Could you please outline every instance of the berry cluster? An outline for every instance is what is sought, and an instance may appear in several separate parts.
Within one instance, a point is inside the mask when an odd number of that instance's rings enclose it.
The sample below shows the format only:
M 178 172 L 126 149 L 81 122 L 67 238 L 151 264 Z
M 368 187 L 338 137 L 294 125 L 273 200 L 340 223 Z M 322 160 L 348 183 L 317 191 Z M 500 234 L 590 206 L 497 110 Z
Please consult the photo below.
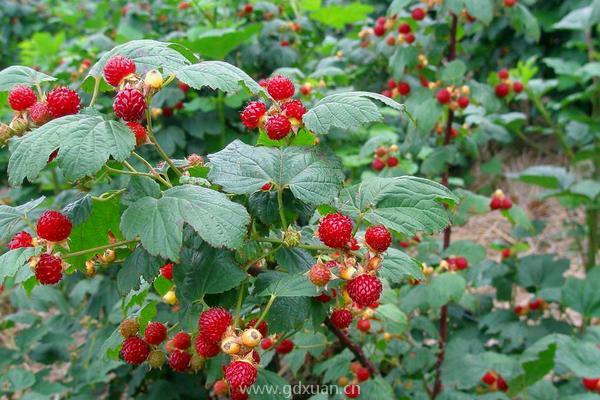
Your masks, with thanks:
M 396 82 L 394 79 L 390 78 L 387 84 L 387 88 L 382 91 L 381 94 L 391 98 L 395 98 L 401 96 L 407 96 L 411 93 L 411 88 L 409 84 L 404 81 L 400 81 Z
M 508 69 L 502 69 L 497 74 L 500 81 L 495 87 L 495 93 L 498 98 L 505 98 L 513 91 L 517 94 L 521 93 L 524 89 L 523 83 L 519 81 L 514 81 L 510 79 L 510 75 Z
M 506 382 L 502 376 L 494 371 L 488 371 L 480 380 L 487 386 L 490 391 L 499 391 L 508 392 L 508 386 Z
M 509 210 L 512 206 L 512 200 L 501 191 L 503 190 L 498 189 L 494 193 L 490 201 L 490 210 Z
M 295 87 L 293 82 L 289 78 L 282 76 L 275 76 L 263 83 L 268 93 L 274 101 L 270 108 L 267 109 L 267 105 L 260 101 L 252 101 L 248 103 L 240 115 L 242 123 L 249 129 L 254 129 L 258 128 L 265 131 L 268 137 L 272 140 L 281 140 L 286 138 L 292 131 L 295 135 L 302 126 L 302 117 L 308 111 L 299 99 L 292 99 L 295 93 Z
M 457 87 L 453 86 L 449 86 L 439 90 L 436 95 L 436 99 L 440 104 L 447 105 L 451 110 L 464 109 L 468 107 L 470 103 L 469 94 L 470 94 L 470 90 L 468 86 Z
M 382 16 L 377 19 L 374 28 L 366 27 L 361 30 L 358 35 L 362 39 L 361 46 L 364 47 L 368 47 L 370 43 L 370 36 L 382 37 L 388 34 L 385 39 L 386 43 L 390 46 L 406 44 L 410 45 L 415 42 L 415 37 L 412 32 L 412 28 L 407 22 L 402 22 L 398 25 L 396 16 L 392 16 L 388 18 Z M 397 28 L 397 34 L 393 33 Z
M 350 367 L 350 371 L 352 374 L 352 378 L 349 379 L 347 376 L 343 376 L 338 379 L 338 385 L 344 387 L 344 393 L 347 398 L 355 398 L 359 397 L 360 393 L 360 388 L 359 384 L 368 380 L 371 376 L 369 370 L 357 362 L 353 362 Z
M 447 264 L 447 269 L 450 271 L 459 271 L 467 269 L 469 265 L 468 260 L 464 257 L 449 257 L 445 260 Z
M 388 147 L 384 146 L 380 146 L 376 149 L 374 154 L 374 158 L 371 164 L 372 169 L 379 172 L 380 171 L 387 167 L 390 168 L 396 167 L 399 163 L 398 154 L 398 145 L 394 144 Z
M 436 123 L 435 132 L 436 130 L 437 135 L 443 138 L 445 137 L 446 132 L 446 128 L 441 126 L 439 123 Z M 450 129 L 450 139 L 453 139 L 459 136 L 459 132 L 453 125 Z
M 541 311 L 545 310 L 548 306 L 547 302 L 543 299 L 539 298 L 535 298 L 537 299 L 530 300 L 528 304 L 522 305 L 517 305 L 513 308 L 514 313 L 520 316 L 527 316 L 530 312 Z
M 399 241 L 399 244 L 401 248 L 407 249 L 414 245 L 415 245 L 421 242 L 421 238 L 417 235 L 416 235 L 411 238 L 412 239 L 407 239 Z

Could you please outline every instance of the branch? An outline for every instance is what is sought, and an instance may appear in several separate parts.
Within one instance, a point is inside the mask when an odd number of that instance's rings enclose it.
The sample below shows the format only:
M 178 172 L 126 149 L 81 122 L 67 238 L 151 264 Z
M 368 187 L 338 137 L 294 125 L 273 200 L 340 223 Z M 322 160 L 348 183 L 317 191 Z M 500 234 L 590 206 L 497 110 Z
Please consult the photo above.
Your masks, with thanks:
M 372 362 L 366 357 L 363 351 L 361 346 L 355 343 L 349 338 L 347 334 L 332 324 L 329 318 L 325 319 L 325 324 L 328 328 L 339 340 L 342 345 L 350 350 L 356 357 L 363 366 L 368 369 L 371 375 L 378 375 L 379 372 Z

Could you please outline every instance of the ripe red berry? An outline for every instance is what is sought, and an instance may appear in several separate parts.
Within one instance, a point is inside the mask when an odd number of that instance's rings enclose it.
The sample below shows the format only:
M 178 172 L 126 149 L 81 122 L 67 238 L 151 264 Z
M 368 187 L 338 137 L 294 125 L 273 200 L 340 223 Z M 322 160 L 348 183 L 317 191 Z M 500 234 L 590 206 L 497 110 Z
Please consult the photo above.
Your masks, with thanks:
M 504 248 L 506 249 L 502 249 L 501 254 L 502 259 L 506 259 L 511 257 L 512 256 L 512 252 L 510 248 Z
M 204 358 L 211 358 L 216 356 L 220 353 L 220 348 L 218 344 L 205 338 L 201 335 L 198 335 L 195 340 L 195 347 L 197 354 Z
M 263 102 L 257 101 L 249 101 L 246 106 L 240 115 L 241 121 L 246 127 L 250 129 L 254 129 L 259 126 L 261 118 L 265 115 L 266 111 L 267 111 L 266 106 Z
M 426 13 L 424 9 L 419 7 L 412 10 L 411 17 L 416 21 L 420 21 L 424 19 L 426 15 Z
M 406 34 L 404 38 L 406 43 L 408 44 L 412 44 L 415 40 L 415 36 L 411 33 L 407 34 Z
M 504 6 L 510 8 L 517 4 L 517 0 L 504 0 Z
M 267 192 L 265 191 L 270 191 L 272 187 L 272 184 L 268 182 L 262 185 L 261 190 Z
M 52 115 L 46 102 L 36 102 L 29 110 L 29 115 L 31 119 L 38 127 L 41 126 L 52 119 Z
M 37 226 L 37 235 L 46 240 L 53 242 L 60 242 L 66 240 L 69 236 L 72 229 L 72 225 L 69 218 L 57 211 L 51 210 L 47 210 L 42 215 L 38 221 Z
M 232 321 L 232 315 L 225 309 L 218 307 L 214 307 L 202 312 L 199 318 L 199 322 L 198 323 L 201 335 L 207 339 L 215 342 L 220 340 Z
M 376 25 L 374 28 L 374 34 L 378 37 L 380 37 L 384 35 L 386 30 L 385 29 L 384 25 Z
M 375 158 L 372 163 L 371 165 L 372 169 L 376 171 L 380 171 L 384 168 L 386 164 L 380 159 L 379 158 Z
M 525 308 L 522 306 L 518 305 L 516 306 L 515 306 L 513 310 L 515 314 L 520 315 L 526 314 L 525 313 Z
M 113 104 L 113 109 L 117 117 L 127 121 L 137 121 L 142 118 L 147 108 L 146 102 L 144 96 L 139 90 L 131 88 L 125 88 L 116 94 Z
M 168 263 L 166 264 L 160 268 L 160 272 L 162 276 L 169 280 L 172 280 L 173 278 L 173 263 Z
M 273 344 L 272 340 L 269 338 L 264 338 L 261 342 L 261 347 L 263 350 L 267 350 L 271 348 Z
M 498 376 L 497 383 L 497 385 L 498 389 L 504 392 L 507 392 L 508 390 L 508 386 L 506 382 L 502 376 Z
M 334 326 L 338 328 L 343 329 L 347 328 L 352 323 L 353 317 L 352 313 L 345 309 L 335 309 L 331 314 L 329 318 L 331 322 Z
M 382 290 L 382 283 L 377 277 L 366 274 L 361 274 L 348 282 L 346 289 L 350 298 L 358 305 L 362 307 L 366 307 L 379 300 Z
M 332 297 L 327 294 L 324 292 L 314 297 L 315 300 L 322 303 L 327 303 L 327 302 L 331 301 Z
M 403 34 L 407 34 L 411 33 L 411 28 L 409 24 L 405 23 L 404 23 L 400 25 L 398 29 L 398 32 Z
M 140 146 L 146 143 L 147 139 L 147 132 L 145 127 L 138 122 L 135 122 L 131 121 L 126 124 L 134 135 L 135 137 L 136 142 L 136 146 Z
M 495 92 L 497 97 L 502 98 L 506 97 L 508 95 L 510 91 L 510 87 L 508 84 L 504 83 L 499 83 L 495 88 Z
M 220 396 L 224 396 L 228 394 L 229 389 L 228 385 L 226 381 L 221 379 L 216 381 L 213 386 L 213 391 L 215 395 Z
M 289 118 L 294 118 L 301 121 L 303 116 L 307 112 L 306 108 L 300 100 L 296 99 L 291 99 L 293 100 L 288 101 L 281 106 L 283 113 Z
M 327 246 L 333 248 L 343 248 L 346 243 L 350 240 L 352 236 L 353 224 L 350 218 L 339 213 L 332 213 L 322 218 L 318 228 L 318 235 L 321 241 Z
M 135 63 L 130 59 L 121 55 L 117 55 L 108 60 L 103 70 L 103 74 L 105 79 L 110 85 L 115 86 L 119 86 L 124 79 L 130 75 L 135 73 L 136 69 Z
M 521 93 L 524 89 L 524 85 L 519 81 L 515 81 L 513 84 L 513 89 L 515 92 L 516 93 Z
M 389 79 L 387 85 L 389 89 L 393 89 L 395 88 L 397 84 L 394 79 Z
M 41 284 L 48 285 L 52 285 L 58 283 L 62 279 L 63 275 L 63 268 L 61 259 L 55 256 L 50 254 L 45 253 L 41 255 L 39 260 L 35 268 L 35 274 L 36 278 Z
M 529 302 L 529 309 L 533 310 L 537 310 L 543 307 L 545 303 L 543 299 L 539 298 Z
M 244 5 L 244 13 L 249 14 L 253 12 L 253 5 L 249 3 L 248 3 Z
M 370 330 L 371 326 L 370 320 L 362 318 L 364 319 L 360 319 L 357 323 L 357 328 L 362 332 L 367 332 Z
M 376 25 L 385 25 L 385 24 L 387 20 L 385 16 L 381 16 L 376 19 Z
M 173 345 L 178 349 L 182 350 L 186 350 L 190 347 L 191 343 L 191 339 L 190 335 L 186 332 L 179 332 L 173 337 L 172 342 L 173 340 Z
M 355 373 L 357 378 L 359 382 L 362 382 L 368 380 L 370 377 L 370 373 L 368 369 L 364 367 L 358 367 Z
M 489 386 L 493 385 L 496 381 L 496 374 L 493 372 L 489 371 L 488 373 L 487 371 L 481 379 L 482 382 Z
M 47 102 L 48 108 L 53 117 L 56 118 L 68 115 L 77 114 L 80 108 L 80 97 L 76 92 L 66 87 L 58 87 L 47 93 Z
M 501 206 L 500 208 L 504 210 L 509 210 L 511 207 L 512 209 L 512 201 L 508 196 L 504 196 L 501 201 Z
M 372 249 L 377 252 L 383 252 L 387 250 L 391 243 L 392 239 L 391 235 L 388 229 L 382 225 L 377 225 L 369 227 L 366 231 L 365 236 L 365 240 L 368 246 Z
M 31 235 L 25 231 L 21 231 L 13 236 L 11 240 L 9 241 L 8 245 L 8 249 L 13 250 L 18 248 L 33 247 L 33 239 Z
M 469 98 L 465 96 L 461 96 L 458 100 L 457 102 L 459 106 L 459 107 L 464 109 L 468 107 L 470 103 L 470 102 Z
M 158 345 L 166 339 L 167 335 L 167 328 L 163 323 L 159 322 L 150 322 L 147 326 L 144 335 L 144 340 L 149 344 L 154 345 Z
M 288 339 L 283 339 L 277 346 L 275 350 L 277 354 L 286 354 L 290 353 L 293 350 L 294 346 L 294 342 Z
M 279 75 L 268 80 L 267 86 L 267 90 L 270 96 L 274 99 L 278 101 L 290 98 L 295 94 L 295 88 L 293 82 L 289 78 Z
M 225 367 L 225 379 L 232 390 L 239 389 L 244 389 L 254 384 L 257 377 L 257 370 L 255 366 L 248 362 L 242 361 L 234 361 Z
M 178 85 L 178 87 L 182 92 L 187 94 L 190 88 L 190 86 L 182 82 L 179 82 Z
M 173 114 L 173 108 L 171 107 L 166 106 L 162 108 L 162 116 L 167 117 L 167 118 L 172 116 Z
M 355 384 L 347 385 L 344 389 L 344 394 L 345 394 L 347 398 L 358 398 L 360 394 L 360 386 Z
M 189 368 L 191 359 L 191 355 L 186 351 L 180 350 L 176 350 L 171 352 L 168 359 L 171 369 L 178 372 L 185 372 Z
M 386 42 L 389 46 L 394 46 L 396 43 L 396 38 L 392 35 L 391 35 L 387 37 Z
M 493 196 L 490 201 L 490 209 L 494 210 L 501 209 L 502 205 L 502 200 L 504 199 L 500 196 Z
M 308 278 L 314 285 L 319 286 L 325 286 L 331 280 L 332 276 L 331 271 L 323 263 L 317 263 L 312 266 L 308 272 Z
M 282 114 L 276 114 L 269 117 L 265 125 L 265 130 L 269 138 L 273 140 L 280 140 L 286 137 L 289 133 L 291 129 L 291 124 L 287 117 Z
M 446 104 L 450 102 L 451 100 L 451 94 L 449 90 L 445 89 L 440 89 L 442 90 L 439 90 L 436 96 L 437 100 L 440 104 Z
M 247 392 L 243 390 L 236 389 L 232 389 L 231 393 L 230 394 L 230 400 L 248 400 L 249 396 Z
M 596 391 L 598 388 L 600 382 L 600 378 L 583 378 L 582 381 L 583 386 L 589 391 Z
M 8 97 L 8 101 L 10 106 L 13 110 L 18 112 L 23 111 L 31 107 L 36 103 L 37 99 L 35 92 L 29 87 L 22 85 L 18 85 L 13 88 L 10 92 Z
M 467 259 L 463 257 L 455 257 L 453 258 L 449 258 L 448 261 L 449 263 L 453 269 L 458 270 L 463 270 L 467 268 L 469 264 Z
M 392 168 L 397 166 L 399 162 L 398 158 L 391 156 L 393 157 L 389 157 L 386 163 L 388 167 Z
M 509 77 L 509 72 L 505 67 L 498 72 L 498 77 L 502 80 L 508 79 Z
M 409 94 L 411 90 L 411 88 L 409 84 L 405 82 L 401 81 L 402 82 L 398 82 L 397 87 L 399 93 L 403 96 L 405 96 Z
M 145 341 L 135 335 L 124 340 L 120 353 L 123 360 L 131 365 L 138 365 L 144 362 L 148 357 L 150 353 L 150 347 Z
M 256 328 L 255 325 L 257 320 L 256 319 L 252 319 L 247 323 L 246 328 L 254 328 L 258 330 L 264 338 L 268 335 L 268 325 L 266 321 L 261 321 L 260 323 Z

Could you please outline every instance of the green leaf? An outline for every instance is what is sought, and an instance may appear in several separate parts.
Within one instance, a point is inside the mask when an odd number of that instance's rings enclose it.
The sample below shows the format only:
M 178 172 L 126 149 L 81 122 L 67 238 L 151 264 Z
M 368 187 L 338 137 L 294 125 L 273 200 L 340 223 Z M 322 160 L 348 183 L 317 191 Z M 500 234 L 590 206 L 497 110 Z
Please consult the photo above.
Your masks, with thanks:
M 394 390 L 392 386 L 387 380 L 380 376 L 376 376 L 360 385 L 360 399 L 365 400 L 394 400 L 398 398 L 394 392 Z
M 588 271 L 585 279 L 580 279 L 572 277 L 568 278 L 565 284 L 562 288 L 562 299 L 561 304 L 574 310 L 580 313 L 587 318 L 600 317 L 600 292 L 598 288 L 600 284 L 600 267 L 596 267 Z
M 574 10 L 569 13 L 558 22 L 551 27 L 558 30 L 564 29 L 565 30 L 585 30 L 591 27 L 592 7 L 590 6 L 579 8 Z
M 176 73 L 177 78 L 181 81 L 196 89 L 201 89 L 204 87 L 208 87 L 214 90 L 221 90 L 227 93 L 232 94 L 237 93 L 243 86 L 255 95 L 265 91 L 261 86 L 242 70 L 228 63 L 220 61 L 207 61 L 187 66 L 178 70 Z
M 280 298 L 276 298 L 268 314 L 267 321 L 270 330 L 274 332 L 285 332 L 302 329 L 311 318 L 311 299 L 308 297 L 282 297 Z
M 119 270 L 117 276 L 117 289 L 122 296 L 129 294 L 133 290 L 139 289 L 141 282 L 140 278 L 143 278 L 145 282 L 150 283 L 158 276 L 160 267 L 164 265 L 165 261 L 161 258 L 150 255 L 142 246 L 137 246 L 125 261 L 123 265 Z
M 242 44 L 248 41 L 254 36 L 260 32 L 261 28 L 261 24 L 251 24 L 243 27 L 231 28 L 215 29 L 202 32 L 195 36 L 191 31 L 188 35 L 191 40 L 183 40 L 182 43 L 195 52 L 200 54 L 204 58 L 209 58 L 223 60 L 229 53 Z
M 326 7 L 322 7 L 310 14 L 310 18 L 323 24 L 338 29 L 343 29 L 346 25 L 365 20 L 374 9 L 372 6 L 356 2 L 344 5 L 338 5 L 334 4 Z
M 389 248 L 386 253 L 381 266 L 380 273 L 381 276 L 388 279 L 393 283 L 401 283 L 406 280 L 407 277 L 414 278 L 420 280 L 425 279 L 418 261 L 402 251 L 394 248 Z
M 491 0 L 464 0 L 465 6 L 469 14 L 486 25 L 490 23 L 493 18 L 494 5 Z
M 363 125 L 372 122 L 381 121 L 383 117 L 377 106 L 372 100 L 377 100 L 389 107 L 402 112 L 406 112 L 406 107 L 387 97 L 375 93 L 356 91 L 358 92 L 348 92 L 333 94 L 322 99 L 302 117 L 306 128 L 317 134 L 327 134 L 334 127 L 349 130 L 355 130 L 359 128 Z
M 525 5 L 520 2 L 513 8 L 512 19 L 513 25 L 520 31 L 524 31 L 526 37 L 534 41 L 539 41 L 541 33 L 540 27 L 536 18 Z
M 164 257 L 174 261 L 179 260 L 179 253 L 182 243 L 182 232 L 184 222 L 188 224 L 198 233 L 200 237 L 214 247 L 238 248 L 246 234 L 246 227 L 249 222 L 249 215 L 244 207 L 228 199 L 226 195 L 203 187 L 188 185 L 182 185 L 170 189 L 164 192 L 163 197 L 157 199 L 149 197 L 145 197 L 132 204 L 123 214 L 121 220 L 121 228 L 126 238 L 130 240 L 139 236 L 143 245 L 150 254 Z
M 443 185 L 421 178 L 404 176 L 393 178 L 375 178 L 364 181 L 359 184 L 343 190 L 340 195 L 340 210 L 356 219 L 361 213 L 367 222 L 374 224 L 381 224 L 410 238 L 419 232 L 432 233 L 444 229 L 449 223 L 448 215 L 442 203 L 453 205 L 459 200 Z
M 9 384 L 8 388 L 9 392 L 16 392 L 21 391 L 30 387 L 34 385 L 36 381 L 35 375 L 31 372 L 27 370 L 19 368 L 12 368 L 4 375 L 1 382 Z
M 267 271 L 259 276 L 256 283 L 258 295 L 262 296 L 291 297 L 314 296 L 318 294 L 318 292 L 315 287 L 304 274 L 290 274 L 274 271 Z M 260 290 L 257 288 L 264 288 L 264 289 Z
M 246 278 L 246 274 L 236 262 L 233 252 L 221 249 L 216 249 L 204 243 L 198 250 L 184 249 L 181 255 L 181 262 L 173 267 L 175 281 L 178 298 L 192 302 L 202 298 L 207 294 L 211 294 L 222 293 L 237 286 Z
M 461 256 L 467 258 L 470 266 L 475 266 L 479 264 L 486 259 L 486 249 L 482 246 L 474 242 L 467 240 L 459 240 L 452 243 L 448 248 L 444 250 L 443 257 L 457 256 Z
M 22 205 L 14 207 L 6 205 L 0 205 L 0 242 L 8 242 L 13 235 L 27 227 L 25 220 L 27 214 L 41 204 L 46 198 L 42 196 L 37 199 L 28 202 Z
M 508 385 L 509 389 L 509 396 L 514 396 L 531 386 L 542 379 L 554 368 L 554 359 L 556 351 L 556 344 L 550 344 L 547 349 L 539 353 L 538 354 L 536 359 L 525 362 L 522 366 L 524 373 L 511 380 Z
M 438 308 L 452 301 L 457 302 L 461 299 L 466 287 L 466 281 L 461 275 L 454 273 L 444 273 L 433 278 L 427 288 L 428 302 L 431 308 Z
M 318 204 L 327 203 L 337 196 L 343 177 L 342 167 L 337 159 L 332 157 L 324 157 L 317 149 L 307 149 L 299 147 L 289 147 L 282 149 L 249 146 L 237 139 L 220 152 L 208 156 L 211 168 L 209 179 L 213 182 L 222 186 L 226 192 L 238 194 L 249 194 L 259 191 L 264 184 L 269 182 L 280 187 L 289 188 L 297 199 L 312 204 Z
M 560 343 L 558 349 L 555 361 L 560 364 L 569 369 L 578 377 L 596 377 L 600 376 L 600 351 L 595 343 L 584 342 L 573 338 L 568 338 Z
M 446 83 L 456 83 L 462 81 L 467 70 L 466 65 L 462 61 L 458 60 L 454 60 L 446 65 L 441 72 L 441 79 Z
M 555 287 L 561 287 L 565 281 L 563 275 L 570 265 L 569 260 L 565 259 L 554 259 L 554 254 L 545 254 L 543 255 L 530 255 L 520 258 L 520 265 L 517 271 L 517 283 L 526 288 L 530 288 L 534 287 L 538 289 Z
M 568 173 L 564 168 L 551 166 L 532 166 L 518 173 L 508 174 L 509 178 L 517 179 L 523 182 L 539 186 L 548 189 L 566 189 L 572 184 L 575 178 L 572 174 Z
M 26 177 L 31 182 L 47 164 L 48 158 L 53 151 L 60 149 L 56 159 L 61 170 L 67 179 L 74 180 L 95 174 L 107 161 L 111 157 L 118 161 L 123 161 L 128 158 L 135 145 L 135 139 L 128 127 L 119 121 L 106 120 L 100 115 L 94 112 L 83 112 L 79 114 L 66 116 L 53 120 L 22 137 L 11 139 L 10 144 L 11 155 L 8 168 L 9 182 L 13 185 L 20 185 Z
M 399 46 L 394 52 L 389 61 L 389 67 L 392 72 L 394 78 L 399 79 L 404 76 L 406 67 L 413 68 L 417 64 L 418 50 L 415 46 Z
M 15 86 L 20 85 L 24 85 L 29 87 L 38 85 L 44 82 L 56 80 L 56 78 L 24 66 L 11 66 L 0 71 L 0 91 L 9 91 Z
M 379 306 L 376 310 L 377 315 L 382 318 L 382 321 L 385 327 L 386 332 L 388 332 L 399 335 L 404 333 L 408 326 L 408 319 L 405 313 L 400 310 L 396 305 L 392 304 L 385 304 Z
M 41 248 L 26 247 L 28 248 L 20 248 L 8 251 L 0 256 L 0 284 L 7 278 L 11 278 L 28 262 L 29 258 L 38 254 L 41 252 Z

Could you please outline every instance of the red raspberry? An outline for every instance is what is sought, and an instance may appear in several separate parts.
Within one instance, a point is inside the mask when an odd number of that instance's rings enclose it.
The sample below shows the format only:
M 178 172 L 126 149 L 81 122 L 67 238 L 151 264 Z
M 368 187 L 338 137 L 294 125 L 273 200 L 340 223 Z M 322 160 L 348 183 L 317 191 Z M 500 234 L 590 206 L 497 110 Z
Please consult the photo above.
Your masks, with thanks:
M 229 388 L 227 382 L 224 380 L 218 380 L 214 383 L 213 387 L 213 391 L 215 395 L 220 396 L 224 396 L 228 394 Z
M 509 8 L 513 7 L 517 2 L 517 0 L 504 0 L 504 5 Z
M 331 271 L 326 266 L 321 263 L 317 263 L 312 266 L 308 272 L 308 278 L 314 285 L 319 286 L 324 286 L 331 280 L 332 276 Z
M 496 381 L 496 375 L 495 373 L 490 371 L 491 372 L 487 372 L 481 379 L 482 382 L 489 386 L 493 385 Z
M 162 115 L 167 118 L 172 116 L 173 114 L 173 108 L 166 106 L 162 108 Z
M 230 399 L 233 400 L 246 400 L 250 397 L 249 396 L 245 391 L 241 390 L 232 390 L 230 394 Z
M 172 370 L 179 372 L 185 372 L 189 368 L 191 359 L 191 355 L 186 351 L 176 350 L 170 353 L 168 361 L 170 366 Z
M 60 242 L 66 240 L 69 236 L 72 229 L 72 225 L 69 218 L 57 211 L 51 210 L 47 210 L 42 215 L 38 221 L 37 226 L 37 235 L 46 240 L 53 242 Z
M 267 350 L 271 348 L 273 344 L 272 340 L 268 338 L 264 338 L 261 342 L 261 347 L 263 350 Z
M 453 270 L 463 270 L 467 268 L 469 264 L 467 259 L 463 257 L 452 257 L 454 258 L 450 258 L 447 260 Z
M 286 137 L 289 133 L 291 129 L 291 124 L 287 117 L 282 114 L 275 114 L 277 115 L 270 116 L 267 120 L 265 127 L 266 132 L 269 138 L 273 140 L 280 140 Z
M 381 93 L 383 96 L 391 98 L 393 97 L 392 95 L 392 91 L 390 90 L 383 90 Z
M 381 17 L 378 17 L 376 21 L 376 25 L 385 25 L 385 24 L 387 20 L 388 19 L 384 16 L 379 16 Z
M 295 88 L 293 82 L 289 78 L 279 75 L 272 78 L 268 80 L 267 86 L 267 90 L 270 96 L 274 99 L 279 101 L 290 98 L 295 94 Z
M 600 378 L 582 378 L 582 383 L 585 388 L 590 391 L 596 391 L 598 387 L 599 381 L 600 383 Z
M 392 157 L 394 156 L 390 157 L 389 157 L 386 163 L 387 166 L 391 168 L 395 167 L 398 165 L 399 161 L 397 157 Z
M 29 110 L 29 115 L 31 119 L 37 126 L 41 126 L 52 119 L 52 115 L 46 102 L 36 102 Z
M 146 143 L 147 139 L 147 132 L 145 127 L 139 123 L 131 121 L 126 124 L 132 132 L 134 134 L 136 141 L 136 146 L 140 146 Z
M 429 87 L 429 83 L 430 83 L 428 79 L 424 75 L 420 75 L 419 78 L 420 82 L 423 87 Z
M 403 34 L 407 34 L 411 33 L 411 28 L 409 24 L 404 23 L 400 25 L 398 29 L 398 32 Z
M 268 325 L 266 321 L 261 321 L 259 325 L 256 328 L 261 334 L 265 338 L 268 334 Z M 246 328 L 254 328 L 257 320 L 256 319 L 252 319 L 247 323 Z
M 260 86 L 266 89 L 268 85 L 268 80 L 266 79 L 260 79 L 258 82 L 259 86 Z
M 10 106 L 13 110 L 18 112 L 23 111 L 29 108 L 35 104 L 37 100 L 36 94 L 32 89 L 28 87 L 23 85 L 19 85 L 14 87 L 10 92 L 8 97 L 8 101 Z
M 114 99 L 113 108 L 116 116 L 126 121 L 133 121 L 140 120 L 143 116 L 147 108 L 146 102 L 143 95 L 138 89 L 127 88 L 118 92 Z
M 166 339 L 167 335 L 167 328 L 163 323 L 159 322 L 152 322 L 147 325 L 144 335 L 144 340 L 149 344 L 154 345 L 158 345 Z
M 289 118 L 294 118 L 301 121 L 303 116 L 307 111 L 306 108 L 300 100 L 296 99 L 292 99 L 281 106 L 283 113 Z
M 498 389 L 504 392 L 507 392 L 508 390 L 508 386 L 506 382 L 502 376 L 498 376 L 497 383 L 497 385 Z
M 414 43 L 415 39 L 415 37 L 412 33 L 408 33 L 410 34 L 405 35 L 405 41 L 407 44 L 411 44 Z
M 372 169 L 376 171 L 380 171 L 384 168 L 386 164 L 380 159 L 379 158 L 375 158 L 372 163 L 371 165 Z
M 254 9 L 252 4 L 250 3 L 246 3 L 248 4 L 245 4 L 243 9 L 244 13 L 248 14 L 252 13 Z
M 173 340 L 173 345 L 178 349 L 182 350 L 186 350 L 190 347 L 191 343 L 191 339 L 190 335 L 186 332 L 179 332 L 173 337 L 172 342 Z
M 54 89 L 47 94 L 47 102 L 48 108 L 53 117 L 56 118 L 68 115 L 77 114 L 80 108 L 80 97 L 76 92 L 66 87 L 59 87 Z
M 41 284 L 48 285 L 52 285 L 58 283 L 62 279 L 63 275 L 63 268 L 61 259 L 53 255 L 44 253 L 41 256 L 35 268 L 35 274 L 36 278 Z
M 226 310 L 219 307 L 215 307 L 202 312 L 199 318 L 199 322 L 198 323 L 201 335 L 207 339 L 216 342 L 221 340 L 221 338 L 231 323 L 232 321 L 232 315 Z
M 8 245 L 8 249 L 13 250 L 18 248 L 33 247 L 33 239 L 31 235 L 25 231 L 21 231 L 13 236 L 13 238 L 9 241 Z
M 387 84 L 389 89 L 394 89 L 396 86 L 397 85 L 395 81 L 393 80 L 395 79 L 389 79 Z
M 521 82 L 517 81 L 513 83 L 513 89 L 515 92 L 516 93 L 520 93 L 524 90 L 524 86 Z
M 135 335 L 124 340 L 120 353 L 123 360 L 131 365 L 138 365 L 144 362 L 148 357 L 150 353 L 150 347 L 145 341 Z
M 178 85 L 178 87 L 182 92 L 187 94 L 190 88 L 190 86 L 182 82 L 179 82 Z
M 379 300 L 382 289 L 382 283 L 377 277 L 367 274 L 363 274 L 349 281 L 346 287 L 349 296 L 356 304 L 362 307 L 366 307 Z
M 412 11 L 411 15 L 413 20 L 414 19 L 416 21 L 420 21 L 424 19 L 426 15 L 426 13 L 424 9 L 422 8 L 416 8 Z
M 504 210 L 509 210 L 511 207 L 512 209 L 512 203 L 511 199 L 507 196 L 503 196 L 500 208 Z
M 506 259 L 511 257 L 512 256 L 512 252 L 510 248 L 504 248 L 506 249 L 502 249 L 501 254 L 502 259 Z
M 130 75 L 135 73 L 136 69 L 136 66 L 132 59 L 118 55 L 116 55 L 110 59 L 105 65 L 103 70 L 103 74 L 105 79 L 110 85 L 115 86 L 119 86 L 124 79 Z
M 234 361 L 225 367 L 225 379 L 228 383 L 232 391 L 239 389 L 244 389 L 254 384 L 257 378 L 257 371 L 256 367 L 249 363 L 244 361 Z
M 254 129 L 258 127 L 261 119 L 265 114 L 267 110 L 266 106 L 263 102 L 257 101 L 248 102 L 246 106 L 240 115 L 241 121 L 246 127 L 250 129 Z
M 502 207 L 503 197 L 494 195 L 491 199 L 490 202 L 490 209 L 494 210 L 501 209 Z
M 510 91 L 510 87 L 508 84 L 504 83 L 499 83 L 495 88 L 495 92 L 497 97 L 502 98 L 506 97 L 508 95 Z
M 457 102 L 458 102 L 459 107 L 464 109 L 467 108 L 470 103 L 469 97 L 463 96 L 459 98 Z
M 396 38 L 392 35 L 391 35 L 386 39 L 386 43 L 390 46 L 394 46 L 396 43 Z
M 272 184 L 268 182 L 262 185 L 264 186 L 261 187 L 261 191 L 262 191 L 266 192 L 271 190 L 272 186 Z
M 538 298 L 534 300 L 529 302 L 529 309 L 533 310 L 537 310 L 541 308 L 545 305 L 545 301 L 542 299 Z
M 327 302 L 331 301 L 332 297 L 325 293 L 322 293 L 317 296 L 313 297 L 316 301 L 323 303 L 327 303 Z
M 159 269 L 162 276 L 169 280 L 172 280 L 173 278 L 173 263 L 168 263 Z
M 348 327 L 352 323 L 353 317 L 352 313 L 345 309 L 335 309 L 331 314 L 329 318 L 332 324 L 336 327 L 340 329 L 344 329 Z
M 376 25 L 374 28 L 374 34 L 379 37 L 383 36 L 384 35 L 386 30 L 384 25 Z
M 370 373 L 368 369 L 364 367 L 359 367 L 356 371 L 356 376 L 359 382 L 362 382 L 368 380 L 370 377 Z
M 366 231 L 365 236 L 366 243 L 369 247 L 377 252 L 383 252 L 387 250 L 391 243 L 392 239 L 391 235 L 389 231 L 385 226 L 381 225 L 377 225 L 369 227 Z
M 347 398 L 358 398 L 360 394 L 360 386 L 355 384 L 347 385 L 344 389 L 344 394 L 345 394 Z
M 294 342 L 288 339 L 283 339 L 277 346 L 275 350 L 277 354 L 286 354 L 290 353 L 293 350 L 294 346 Z
M 357 328 L 362 332 L 367 332 L 370 330 L 371 326 L 371 324 L 369 320 L 367 319 L 360 319 L 357 323 Z
M 445 89 L 440 89 L 442 90 L 439 90 L 436 96 L 437 100 L 440 104 L 446 104 L 450 102 L 451 100 L 451 94 L 449 90 Z
M 327 246 L 333 248 L 343 248 L 346 243 L 350 240 L 352 236 L 353 224 L 350 218 L 339 213 L 332 213 L 334 214 L 329 214 L 322 219 L 319 225 L 318 231 L 318 235 L 321 241 Z
M 528 308 L 524 307 L 520 305 L 516 305 L 513 310 L 515 314 L 520 315 L 524 315 L 528 312 Z
M 403 96 L 405 96 L 409 94 L 411 90 L 411 88 L 409 84 L 405 82 L 401 81 L 402 82 L 398 82 L 397 87 L 399 93 Z
M 198 335 L 195 340 L 195 347 L 197 354 L 204 358 L 211 358 L 216 356 L 220 353 L 220 348 L 218 344 L 209 340 L 208 340 L 201 335 Z
M 509 73 L 507 69 L 505 67 L 498 72 L 498 77 L 502 80 L 508 79 L 509 77 Z

